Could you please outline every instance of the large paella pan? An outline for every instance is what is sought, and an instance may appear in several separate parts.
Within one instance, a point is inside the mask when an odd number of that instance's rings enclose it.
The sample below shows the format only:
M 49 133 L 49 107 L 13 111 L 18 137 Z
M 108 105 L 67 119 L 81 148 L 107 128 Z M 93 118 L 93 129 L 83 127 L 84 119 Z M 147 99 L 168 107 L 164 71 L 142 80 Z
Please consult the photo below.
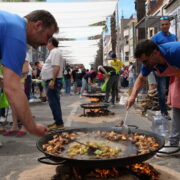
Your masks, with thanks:
M 68 164 L 72 166 L 93 167 L 98 167 L 105 168 L 115 166 L 120 166 L 129 164 L 138 163 L 142 162 L 150 158 L 155 155 L 158 150 L 163 147 L 164 143 L 164 138 L 156 134 L 151 132 L 138 129 L 130 129 L 130 133 L 124 135 L 121 127 L 98 127 L 96 128 L 80 128 L 74 129 L 60 130 L 48 135 L 41 138 L 37 143 L 37 147 L 41 152 L 45 154 L 45 157 L 39 158 L 38 160 L 43 163 L 52 164 Z M 89 155 L 87 147 L 77 143 L 73 140 L 76 140 L 99 149 L 91 155 Z

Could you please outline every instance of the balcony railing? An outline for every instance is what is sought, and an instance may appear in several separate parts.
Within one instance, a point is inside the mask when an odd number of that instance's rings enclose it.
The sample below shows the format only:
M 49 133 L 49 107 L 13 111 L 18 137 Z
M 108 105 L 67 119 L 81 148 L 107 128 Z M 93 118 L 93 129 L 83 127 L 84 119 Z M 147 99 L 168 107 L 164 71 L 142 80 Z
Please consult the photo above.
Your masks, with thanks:
M 152 0 L 148 1 L 148 3 L 146 5 L 146 11 L 147 15 L 149 15 L 153 13 L 160 8 L 163 3 L 163 0 Z
M 129 56 L 125 56 L 125 61 L 129 61 Z
M 147 4 L 147 10 L 151 9 L 152 7 L 157 5 L 158 1 L 159 0 L 150 0 Z

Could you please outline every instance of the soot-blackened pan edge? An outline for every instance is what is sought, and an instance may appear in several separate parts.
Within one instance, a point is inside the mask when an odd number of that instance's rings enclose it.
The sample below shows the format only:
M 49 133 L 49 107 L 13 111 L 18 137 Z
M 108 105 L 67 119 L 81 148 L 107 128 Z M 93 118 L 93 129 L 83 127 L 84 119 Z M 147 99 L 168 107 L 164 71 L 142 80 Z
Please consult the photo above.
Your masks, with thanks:
M 108 108 L 109 105 L 108 104 L 98 103 L 88 103 L 84 104 L 81 104 L 81 107 L 85 109 L 93 109 L 104 108 Z

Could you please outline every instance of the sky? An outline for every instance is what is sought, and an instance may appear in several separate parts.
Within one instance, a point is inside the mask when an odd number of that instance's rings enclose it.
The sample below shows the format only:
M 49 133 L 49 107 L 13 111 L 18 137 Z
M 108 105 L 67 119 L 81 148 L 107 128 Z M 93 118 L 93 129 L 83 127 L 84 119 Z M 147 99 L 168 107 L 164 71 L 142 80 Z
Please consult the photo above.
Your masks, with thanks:
M 123 14 L 124 18 L 128 18 L 133 14 L 135 13 L 135 8 L 134 1 L 136 0 L 119 0 L 119 17 L 121 18 Z M 90 1 L 88 0 L 47 0 L 47 2 L 77 2 L 75 1 L 81 2 Z M 91 0 L 94 1 L 98 1 L 96 0 Z
M 133 14 L 135 13 L 135 6 L 134 1 L 136 0 L 120 0 L 119 3 L 119 17 L 121 18 L 123 14 L 124 18 L 128 18 Z

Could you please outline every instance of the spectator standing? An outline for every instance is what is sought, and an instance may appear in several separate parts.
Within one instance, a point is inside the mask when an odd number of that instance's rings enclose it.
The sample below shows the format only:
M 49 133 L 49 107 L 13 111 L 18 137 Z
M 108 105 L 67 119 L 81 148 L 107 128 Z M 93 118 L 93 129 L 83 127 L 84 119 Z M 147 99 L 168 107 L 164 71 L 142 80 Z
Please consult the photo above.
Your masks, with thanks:
M 42 10 L 35 10 L 30 13 L 23 18 L 18 16 L 19 15 L 9 13 L 4 11 L 0 11 L 0 17 L 1 21 L 0 26 L 1 31 L 0 32 L 0 59 L 2 59 L 3 71 L 3 87 L 11 106 L 16 113 L 19 120 L 22 121 L 25 127 L 30 133 L 39 136 L 44 136 L 47 132 L 47 128 L 42 125 L 37 125 L 32 117 L 32 114 L 30 110 L 28 101 L 26 96 L 24 92 L 20 87 L 20 79 L 22 72 L 22 67 L 24 63 L 26 54 L 26 49 L 27 43 L 35 48 L 39 46 L 46 45 L 50 37 L 56 32 L 58 32 L 58 28 L 57 23 L 55 19 L 48 11 Z
M 121 86 L 125 88 L 126 87 L 128 87 L 129 82 L 128 81 L 129 71 L 128 70 L 128 66 L 125 66 L 123 70 L 121 75 L 122 77 L 122 79 Z
M 76 71 L 76 76 L 77 90 L 77 94 L 80 94 L 82 86 L 82 79 L 86 73 L 84 69 L 80 66 L 77 72 Z
M 71 77 L 72 71 L 69 64 L 66 64 L 63 74 L 65 86 L 65 93 L 66 95 L 70 95 L 71 91 Z
M 107 77 L 109 78 L 108 82 L 107 83 L 106 91 L 105 102 L 109 103 L 107 102 L 109 102 L 109 96 L 111 90 L 111 97 L 112 95 L 111 102 L 113 106 L 115 103 L 115 96 L 117 85 L 117 80 L 118 76 L 116 75 L 116 71 L 113 67 L 109 66 L 100 66 L 99 65 L 98 70 Z
M 72 72 L 72 77 L 73 91 L 75 95 L 77 92 L 77 74 L 79 67 L 77 66 L 75 66 Z
M 50 52 L 44 64 L 41 72 L 42 80 L 45 81 L 46 95 L 47 93 L 48 101 L 49 105 L 52 112 L 55 123 L 48 125 L 49 131 L 59 129 L 63 129 L 64 127 L 64 123 L 63 123 L 61 107 L 60 100 L 60 91 L 63 85 L 62 82 L 63 75 L 63 71 L 64 61 L 61 55 L 61 53 L 59 49 L 58 48 L 58 44 L 59 44 L 58 40 L 53 37 L 51 38 L 50 38 L 48 42 L 47 47 Z
M 34 65 L 34 73 L 33 71 L 34 77 L 35 79 L 40 80 L 41 79 L 40 76 L 42 68 L 42 66 L 40 62 L 41 61 L 36 61 Z M 42 98 L 43 96 L 42 97 L 43 91 L 43 87 L 41 81 L 37 82 L 39 81 L 36 82 L 36 80 L 33 84 L 33 88 L 32 86 L 33 90 L 33 94 L 35 94 L 35 86 L 37 86 L 39 90 L 39 97 Z
M 170 21 L 170 17 L 166 16 L 160 18 L 160 27 L 161 31 L 154 35 L 151 40 L 155 42 L 158 45 L 164 44 L 165 43 L 177 41 L 178 39 L 176 35 L 169 32 L 170 26 L 171 25 Z M 169 119 L 171 118 L 169 116 L 168 113 L 166 101 L 166 97 L 168 89 L 169 83 L 169 77 L 162 77 L 155 74 L 156 79 L 157 83 L 158 97 L 161 113 L 164 116 Z
M 116 77 L 117 75 L 116 80 L 117 78 L 116 85 L 116 93 L 115 91 L 116 95 L 116 101 L 119 101 L 120 100 L 119 95 L 119 84 L 118 86 L 119 81 L 120 71 L 123 66 L 124 66 L 121 60 L 117 59 L 116 54 L 112 51 L 110 51 L 109 54 L 110 58 L 112 58 L 111 62 L 110 63 L 111 67 L 113 67 L 114 68 L 116 72 Z

